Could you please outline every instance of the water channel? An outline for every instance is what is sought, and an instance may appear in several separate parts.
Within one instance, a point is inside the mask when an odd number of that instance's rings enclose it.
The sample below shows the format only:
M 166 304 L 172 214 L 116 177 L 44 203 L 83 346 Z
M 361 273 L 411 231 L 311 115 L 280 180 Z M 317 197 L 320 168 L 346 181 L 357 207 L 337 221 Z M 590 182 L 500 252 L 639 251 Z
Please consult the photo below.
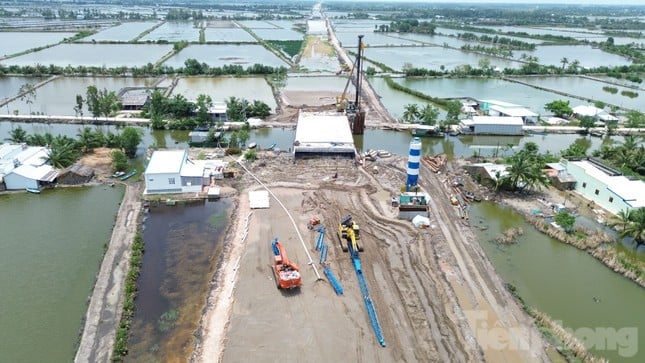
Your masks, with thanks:
M 0 244 L 0 362 L 72 362 L 87 306 L 87 298 L 91 293 L 103 254 L 105 244 L 109 242 L 112 227 L 124 190 L 120 187 L 95 186 L 78 188 L 59 188 L 36 195 L 27 193 L 0 195 L 0 230 L 2 234 Z
M 186 205 L 152 207 L 146 217 L 143 236 L 145 244 L 145 252 L 140 276 L 135 315 L 133 319 L 127 361 L 132 362 L 167 361 L 182 361 L 189 355 L 193 345 L 193 335 L 198 326 L 199 320 L 209 288 L 209 282 L 219 261 L 223 246 L 221 242 L 229 219 L 232 205 L 228 200 L 213 202 L 199 202 Z
M 609 359 L 613 362 L 645 362 L 642 333 L 645 328 L 645 316 L 642 312 L 645 290 L 618 274 L 614 273 L 591 256 L 577 249 L 545 236 L 526 223 L 520 214 L 492 203 L 483 202 L 479 204 L 473 204 L 471 210 L 471 222 L 487 255 L 503 279 L 517 287 L 519 293 L 528 305 L 548 314 L 555 320 L 561 322 L 562 326 L 571 330 L 581 341 L 586 342 L 592 353 Z M 521 227 L 525 234 L 519 237 L 516 245 L 498 245 L 493 240 L 510 227 Z

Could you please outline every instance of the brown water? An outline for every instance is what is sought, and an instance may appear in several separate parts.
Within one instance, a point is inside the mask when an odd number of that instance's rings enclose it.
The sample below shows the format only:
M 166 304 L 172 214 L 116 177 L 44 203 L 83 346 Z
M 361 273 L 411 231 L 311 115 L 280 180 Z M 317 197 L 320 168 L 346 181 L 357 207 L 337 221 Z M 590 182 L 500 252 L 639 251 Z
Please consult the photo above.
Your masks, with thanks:
M 138 283 L 138 293 L 136 301 L 136 309 L 129 340 L 129 354 L 126 360 L 130 362 L 173 361 L 185 361 L 192 351 L 194 343 L 193 335 L 198 327 L 199 319 L 204 308 L 209 287 L 209 283 L 216 269 L 223 246 L 221 242 L 228 223 L 232 203 L 226 200 L 214 202 L 198 202 L 185 205 L 152 207 L 144 223 L 144 232 L 145 250 L 142 268 Z

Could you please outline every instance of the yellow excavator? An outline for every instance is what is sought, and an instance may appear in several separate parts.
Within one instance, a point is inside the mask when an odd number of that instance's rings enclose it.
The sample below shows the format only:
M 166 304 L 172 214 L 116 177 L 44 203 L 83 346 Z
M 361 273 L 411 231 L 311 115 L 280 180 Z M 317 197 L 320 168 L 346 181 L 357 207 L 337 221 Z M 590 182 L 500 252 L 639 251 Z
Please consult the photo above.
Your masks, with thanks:
M 348 252 L 350 244 L 354 253 L 359 252 L 363 252 L 363 246 L 361 242 L 360 233 L 360 229 L 358 224 L 354 222 L 351 215 L 347 215 L 346 217 L 342 218 L 339 227 L 338 235 L 341 248 L 342 248 L 343 252 Z

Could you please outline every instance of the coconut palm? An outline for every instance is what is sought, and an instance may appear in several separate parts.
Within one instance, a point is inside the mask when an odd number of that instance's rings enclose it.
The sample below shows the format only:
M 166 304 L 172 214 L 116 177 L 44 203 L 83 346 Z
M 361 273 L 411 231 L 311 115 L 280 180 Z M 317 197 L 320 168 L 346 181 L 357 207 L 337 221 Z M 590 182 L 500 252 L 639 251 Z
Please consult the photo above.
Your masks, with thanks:
M 14 143 L 21 143 L 26 142 L 28 137 L 27 132 L 19 126 L 10 131 L 9 136 L 10 136 L 8 140 Z
M 562 63 L 562 69 L 563 71 L 565 67 L 569 62 L 568 58 L 564 57 L 560 60 L 560 63 Z
M 613 228 L 615 228 L 621 233 L 626 230 L 627 226 L 629 225 L 632 214 L 631 213 L 631 209 L 626 209 L 618 212 L 612 219 L 608 224 Z
M 404 106 L 404 111 L 402 117 L 402 121 L 408 123 L 414 122 L 414 121 L 418 120 L 420 113 L 419 106 L 416 104 L 408 104 Z
M 645 206 L 640 208 L 631 210 L 621 210 L 614 218 L 610 225 L 617 229 L 621 238 L 627 237 L 631 237 L 639 244 L 645 244 Z
M 64 168 L 74 163 L 78 159 L 79 154 L 76 141 L 70 138 L 63 136 L 57 136 L 53 141 L 47 154 L 45 160 L 50 163 L 56 168 Z

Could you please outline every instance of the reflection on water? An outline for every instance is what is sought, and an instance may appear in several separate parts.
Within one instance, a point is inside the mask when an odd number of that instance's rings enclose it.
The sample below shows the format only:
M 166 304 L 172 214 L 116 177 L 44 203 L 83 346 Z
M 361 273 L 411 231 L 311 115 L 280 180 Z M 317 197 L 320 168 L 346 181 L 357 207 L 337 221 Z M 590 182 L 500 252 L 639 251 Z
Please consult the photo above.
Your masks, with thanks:
M 128 361 L 141 362 L 156 361 L 185 361 L 192 351 L 193 345 L 193 334 L 197 328 L 209 288 L 209 282 L 219 261 L 223 246 L 221 242 L 230 213 L 231 205 L 228 200 L 214 202 L 199 202 L 171 207 L 152 207 L 144 225 L 145 250 L 142 268 L 138 283 L 138 294 L 136 300 L 136 309 L 129 341 L 129 349 Z
M 604 265 L 585 252 L 547 237 L 525 222 L 521 215 L 508 208 L 503 208 L 493 203 L 484 202 L 471 205 L 471 222 L 483 248 L 497 271 L 504 280 L 515 285 L 527 304 L 551 316 L 554 320 L 561 321 L 564 326 L 579 334 L 579 338 L 585 340 L 584 332 L 601 332 L 588 339 L 592 353 L 616 362 L 645 362 L 645 349 L 638 349 L 634 356 L 624 356 L 628 351 L 624 349 L 619 351 L 616 346 L 605 345 L 612 339 L 623 339 L 615 335 L 603 335 L 602 332 L 611 329 L 624 332 L 634 327 L 641 332 L 645 329 L 645 314 L 642 314 L 642 303 L 645 299 L 645 290 L 618 274 L 613 273 Z M 518 243 L 510 245 L 498 245 L 493 240 L 510 227 L 521 227 L 525 233 L 518 238 Z M 640 336 L 631 342 L 622 342 L 628 344 L 632 344 L 639 348 Z

